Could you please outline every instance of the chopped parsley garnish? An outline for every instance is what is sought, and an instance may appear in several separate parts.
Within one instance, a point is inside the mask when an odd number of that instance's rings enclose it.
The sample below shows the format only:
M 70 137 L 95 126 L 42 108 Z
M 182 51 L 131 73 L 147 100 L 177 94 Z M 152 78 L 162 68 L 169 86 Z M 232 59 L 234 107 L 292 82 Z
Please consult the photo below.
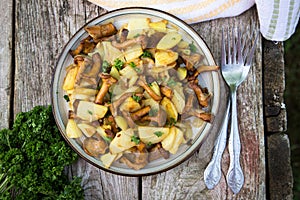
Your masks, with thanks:
M 141 69 L 136 67 L 137 68 L 134 68 L 137 73 L 141 73 L 143 71 Z
M 134 94 L 133 93 L 132 97 L 134 100 L 135 101 L 139 103 L 139 102 L 141 99 L 141 97 Z
M 103 136 L 102 137 L 105 141 L 110 142 L 112 141 L 112 138 L 111 137 Z
M 87 112 L 91 115 L 93 115 L 93 112 L 89 110 Z
M 140 36 L 140 34 L 138 32 L 137 34 L 132 37 L 135 38 L 136 38 Z
M 70 100 L 68 95 L 65 95 L 63 96 L 66 101 L 67 102 L 71 101 Z
M 105 59 L 102 64 L 102 70 L 104 73 L 108 73 L 110 69 L 110 65 Z
M 174 80 L 174 77 L 172 77 L 167 81 L 167 85 L 170 87 L 174 86 L 178 83 Z
M 164 133 L 161 131 L 157 131 L 153 133 L 158 137 L 161 137 Z
M 133 68 L 137 67 L 135 66 L 137 65 L 133 62 L 130 62 L 129 65 Z
M 116 67 L 116 69 L 121 70 L 123 68 L 124 62 L 122 61 L 118 58 L 115 60 L 114 61 L 114 65 L 112 65 Z
M 147 145 L 147 146 L 151 146 L 152 144 L 152 142 L 148 142 Z
M 140 142 L 140 138 L 134 135 L 132 136 L 131 137 L 131 141 L 135 143 L 135 144 L 139 144 Z
M 193 42 L 189 44 L 189 47 L 192 53 L 193 53 L 197 52 L 197 48 L 194 44 Z
M 146 58 L 144 57 L 152 58 L 152 55 L 149 51 L 145 50 L 141 56 L 142 57 L 143 57 Z
M 139 73 L 140 71 L 141 73 L 141 69 L 139 68 L 137 68 L 136 64 L 134 62 L 130 62 L 129 64 L 135 71 Z
M 151 108 L 151 110 L 149 112 L 149 116 L 152 117 L 157 115 L 158 111 L 157 109 Z
M 173 118 L 170 118 L 166 123 L 166 125 L 170 127 L 175 125 L 177 121 Z

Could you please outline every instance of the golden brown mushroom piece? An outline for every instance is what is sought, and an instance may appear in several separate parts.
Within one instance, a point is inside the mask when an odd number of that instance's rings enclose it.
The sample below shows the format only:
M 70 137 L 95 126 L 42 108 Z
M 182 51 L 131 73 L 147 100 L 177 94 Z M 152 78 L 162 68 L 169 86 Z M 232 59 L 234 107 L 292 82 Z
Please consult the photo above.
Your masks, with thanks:
M 157 123 L 153 125 L 159 125 L 157 126 L 162 127 L 166 124 L 167 118 L 167 114 L 165 110 L 160 108 L 157 112 L 158 113 L 154 116 L 148 116 L 150 115 L 144 116 L 145 117 L 141 118 L 141 122 L 150 121 L 150 123 L 156 122 L 154 123 Z
M 194 53 L 196 54 L 186 55 L 182 55 L 182 58 L 185 62 L 186 67 L 188 71 L 193 71 L 196 69 L 193 67 L 201 61 L 201 59 L 204 59 L 202 58 L 204 57 L 199 54 L 198 54 Z
M 96 45 L 93 40 L 92 42 L 91 39 L 92 39 L 89 35 L 88 37 L 82 40 L 75 50 L 71 50 L 70 53 L 72 56 L 73 57 L 82 53 L 84 54 L 88 54 L 88 53 L 92 52 Z
M 150 96 L 156 101 L 160 101 L 162 98 L 162 97 L 156 94 L 148 85 L 146 81 L 145 76 L 140 76 L 139 81 L 138 79 L 137 84 L 143 88 L 144 88 L 145 92 L 146 90 Z
M 189 92 L 188 93 L 187 101 L 183 111 L 183 113 L 187 113 L 188 112 L 192 109 L 195 98 L 195 96 L 194 92 L 192 91 L 194 93 Z
M 124 42 L 120 43 L 119 43 L 116 41 L 112 41 L 111 45 L 119 49 L 124 49 L 136 44 L 141 44 L 143 49 L 145 49 L 147 44 L 146 41 L 146 37 L 145 35 L 141 35 L 137 37 L 132 39 L 125 40 Z
M 112 23 L 107 23 L 109 24 L 97 25 L 93 26 L 85 27 L 85 29 L 88 33 L 94 40 L 95 41 L 99 41 L 100 38 L 111 36 L 117 33 L 117 29 L 115 27 Z
M 90 70 L 88 71 L 90 72 L 85 73 L 84 76 L 88 78 L 96 78 L 96 77 L 98 74 L 101 68 L 102 63 L 100 54 L 98 53 L 96 53 L 92 55 L 92 65 Z
M 191 114 L 192 115 L 201 119 L 207 122 L 212 122 L 214 117 L 213 116 L 211 113 L 201 112 L 192 111 Z
M 130 149 L 130 153 L 126 153 L 126 151 L 120 159 L 121 162 L 126 164 L 129 167 L 133 169 L 138 170 L 144 167 L 148 164 L 148 153 L 146 148 L 144 148 L 141 150 L 135 147 L 134 147 Z
M 96 97 L 95 102 L 97 104 L 103 104 L 105 95 L 106 95 L 111 85 L 117 82 L 117 79 L 113 78 L 111 75 L 102 73 L 99 75 L 102 79 L 102 85 Z
M 188 78 L 189 81 L 196 79 L 199 74 L 203 72 L 211 71 L 215 71 L 219 69 L 219 66 L 209 66 L 205 65 L 203 66 L 199 66 L 196 70 L 193 75 Z
M 162 94 L 170 99 L 172 99 L 173 95 L 173 92 L 171 88 L 167 86 L 160 86 L 160 90 Z
M 130 114 L 133 121 L 137 121 L 138 120 L 142 117 L 148 113 L 149 113 L 149 112 L 151 108 L 150 106 L 146 106 Z
M 91 137 L 87 137 L 89 138 L 84 139 L 83 144 L 83 148 L 86 153 L 91 156 L 95 157 L 99 157 L 100 155 L 105 153 L 108 147 L 107 143 L 102 139 L 100 135 L 96 134 L 95 134 Z
M 208 101 L 210 100 L 211 96 L 211 94 L 207 94 L 203 93 L 201 88 L 197 83 L 196 85 L 195 81 L 190 81 L 189 83 L 189 87 L 193 89 L 197 97 L 198 101 L 200 105 L 200 106 L 205 107 L 209 106 L 208 105 Z
M 207 113 L 203 111 L 198 112 L 195 110 L 190 110 L 190 111 L 183 114 L 181 116 L 182 119 L 186 119 L 192 116 L 198 117 L 199 118 L 203 120 L 204 121 L 212 123 L 211 122 L 213 121 L 214 117 L 211 113 Z

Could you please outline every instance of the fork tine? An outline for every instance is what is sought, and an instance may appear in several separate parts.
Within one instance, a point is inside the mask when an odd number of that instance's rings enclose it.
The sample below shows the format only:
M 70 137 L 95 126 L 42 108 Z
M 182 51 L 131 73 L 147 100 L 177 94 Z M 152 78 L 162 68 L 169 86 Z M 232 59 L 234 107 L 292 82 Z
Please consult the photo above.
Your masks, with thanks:
M 256 47 L 257 42 L 258 38 L 258 32 L 256 32 L 255 37 L 254 43 L 250 51 L 250 53 L 247 57 L 247 60 L 246 65 L 251 65 L 252 63 L 253 58 L 255 49 Z
M 237 52 L 237 42 L 235 38 L 236 38 L 235 35 L 235 29 L 233 26 L 232 31 L 232 42 L 233 48 L 232 46 L 233 50 L 232 57 L 232 62 L 233 64 L 237 64 L 237 58 L 236 60 Z
M 224 66 L 226 62 L 226 52 L 225 45 L 224 34 L 224 30 L 222 27 L 222 34 L 221 49 L 221 66 Z
M 247 40 L 245 39 L 242 41 L 241 50 L 242 56 L 241 54 L 244 63 L 246 56 L 248 53 L 248 48 L 245 49 L 246 43 Z M 243 25 L 242 28 L 244 31 Z M 241 30 L 241 34 L 242 36 L 242 32 Z
M 237 46 L 238 56 L 237 54 L 238 58 L 238 63 L 243 63 L 243 56 L 242 52 L 243 54 L 243 48 L 245 47 L 242 47 L 241 36 L 241 29 L 238 29 L 238 33 L 236 34 L 238 34 L 237 39 Z
M 228 56 L 227 57 L 228 61 L 227 64 L 232 64 L 231 59 L 231 48 L 230 44 L 231 40 L 230 42 L 230 37 L 229 28 L 227 28 L 227 34 L 228 44 L 227 42 L 228 46 L 227 44 L 227 50 Z

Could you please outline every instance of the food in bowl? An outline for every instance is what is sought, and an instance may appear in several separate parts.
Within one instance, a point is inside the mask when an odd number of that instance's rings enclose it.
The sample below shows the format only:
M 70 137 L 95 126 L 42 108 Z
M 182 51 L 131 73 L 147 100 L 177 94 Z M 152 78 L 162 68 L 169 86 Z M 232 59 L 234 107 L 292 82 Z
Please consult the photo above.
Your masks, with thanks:
M 66 74 L 62 87 L 65 92 L 65 98 L 68 102 L 69 108 L 69 114 L 66 129 L 67 137 L 75 139 L 88 155 L 101 160 L 104 166 L 108 168 L 116 161 L 123 163 L 128 167 L 137 170 L 141 169 L 157 159 L 168 159 L 171 154 L 176 154 L 182 144 L 188 145 L 193 134 L 193 126 L 200 127 L 203 122 L 211 123 L 213 116 L 210 112 L 210 100 L 213 94 L 199 84 L 198 75 L 203 72 L 218 70 L 218 66 L 204 66 L 202 60 L 204 56 L 194 43 L 186 40 L 183 34 L 166 20 L 153 21 L 146 17 L 129 20 L 117 28 L 112 22 L 85 27 L 88 36 L 80 42 L 78 46 L 70 51 L 74 62 L 66 68 Z

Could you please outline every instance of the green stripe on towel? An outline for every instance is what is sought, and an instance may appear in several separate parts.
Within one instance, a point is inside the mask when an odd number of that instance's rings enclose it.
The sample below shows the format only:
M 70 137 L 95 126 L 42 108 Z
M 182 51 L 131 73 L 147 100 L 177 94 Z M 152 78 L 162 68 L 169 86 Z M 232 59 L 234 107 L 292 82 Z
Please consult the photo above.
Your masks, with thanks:
M 272 17 L 271 22 L 270 20 L 269 28 L 267 33 L 267 37 L 272 38 L 273 34 L 274 35 L 277 24 L 278 19 L 279 15 L 279 10 L 280 0 L 274 0 L 273 10 Z
M 287 25 L 284 37 L 286 38 L 290 34 L 290 30 L 291 26 L 290 28 L 292 17 L 293 12 L 294 8 L 295 2 L 296 1 L 292 0 L 289 2 L 289 6 L 288 19 Z

